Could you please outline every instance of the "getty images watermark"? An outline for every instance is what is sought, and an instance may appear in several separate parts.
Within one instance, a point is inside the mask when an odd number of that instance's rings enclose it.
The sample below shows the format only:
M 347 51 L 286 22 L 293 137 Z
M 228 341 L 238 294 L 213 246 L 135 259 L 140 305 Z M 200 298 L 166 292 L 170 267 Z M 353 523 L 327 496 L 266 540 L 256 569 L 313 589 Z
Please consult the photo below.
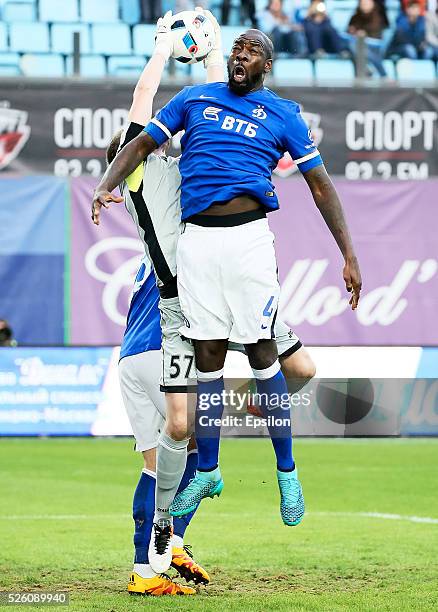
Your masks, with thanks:
M 251 428 L 258 431 L 261 427 L 291 427 L 291 408 L 299 406 L 311 406 L 311 394 L 306 392 L 300 393 L 271 394 L 232 389 L 225 389 L 220 393 L 200 394 L 198 401 L 197 427 L 207 429 L 204 433 L 208 436 L 208 428 L 215 427 Z M 219 409 L 224 406 L 224 414 L 220 417 L 214 415 L 215 409 Z M 276 410 L 276 415 L 271 413 Z M 208 414 L 204 413 L 208 410 Z
M 189 394 L 189 417 L 196 426 L 196 434 L 200 437 L 212 437 L 220 427 L 222 437 L 261 437 L 269 435 L 269 430 L 276 429 L 278 436 L 288 435 L 287 428 L 291 428 L 295 436 L 338 436 L 342 437 L 420 435 L 427 435 L 438 428 L 438 378 L 419 379 L 347 378 L 343 379 L 313 379 L 304 385 L 299 379 L 287 381 L 289 393 L 281 395 L 260 394 L 256 390 L 255 381 L 246 379 L 226 379 L 224 392 L 211 394 L 200 394 L 197 408 L 196 386 L 192 387 L 193 393 Z

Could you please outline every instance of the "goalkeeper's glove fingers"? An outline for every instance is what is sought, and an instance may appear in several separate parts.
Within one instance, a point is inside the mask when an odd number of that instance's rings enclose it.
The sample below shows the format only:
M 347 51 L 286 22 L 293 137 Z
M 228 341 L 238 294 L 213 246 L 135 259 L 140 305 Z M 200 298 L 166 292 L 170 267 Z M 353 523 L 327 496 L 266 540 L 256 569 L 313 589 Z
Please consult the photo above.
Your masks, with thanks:
M 204 61 L 205 68 L 213 66 L 223 66 L 224 62 L 222 43 L 221 31 L 220 26 L 217 20 L 210 10 L 208 10 L 201 7 L 196 7 L 195 10 L 201 12 L 212 24 L 214 28 L 215 39 L 212 49 Z
M 214 28 L 215 38 L 215 42 L 212 50 L 218 49 L 222 50 L 222 44 L 221 29 L 219 24 L 212 12 L 206 9 L 203 9 L 203 14 L 206 18 L 210 20 Z

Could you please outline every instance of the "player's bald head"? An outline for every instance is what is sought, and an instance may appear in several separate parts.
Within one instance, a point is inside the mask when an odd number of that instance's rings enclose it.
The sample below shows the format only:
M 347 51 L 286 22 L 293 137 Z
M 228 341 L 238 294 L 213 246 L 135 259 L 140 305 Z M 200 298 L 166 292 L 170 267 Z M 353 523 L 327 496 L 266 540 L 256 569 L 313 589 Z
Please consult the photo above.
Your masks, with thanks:
M 270 38 L 266 34 L 261 31 L 257 29 L 249 29 L 237 37 L 241 39 L 260 45 L 264 51 L 265 59 L 272 59 L 274 50 L 273 44 Z

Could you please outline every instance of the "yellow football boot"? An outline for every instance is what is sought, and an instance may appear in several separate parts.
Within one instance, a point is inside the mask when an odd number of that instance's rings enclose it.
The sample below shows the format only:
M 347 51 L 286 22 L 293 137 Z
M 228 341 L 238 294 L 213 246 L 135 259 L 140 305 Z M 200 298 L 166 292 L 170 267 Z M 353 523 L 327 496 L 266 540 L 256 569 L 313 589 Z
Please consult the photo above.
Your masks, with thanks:
M 175 595 L 195 595 L 196 593 L 195 589 L 186 586 L 182 586 L 174 582 L 167 575 L 157 575 L 152 578 L 143 578 L 136 573 L 132 573 L 128 585 L 128 592 L 132 594 L 141 594 L 154 596 Z
M 183 548 L 177 547 L 173 547 L 172 552 L 172 561 L 171 565 L 187 582 L 191 580 L 196 584 L 202 583 L 203 584 L 207 584 L 210 582 L 210 578 L 207 572 L 198 564 L 194 561 L 190 546 L 185 545 Z

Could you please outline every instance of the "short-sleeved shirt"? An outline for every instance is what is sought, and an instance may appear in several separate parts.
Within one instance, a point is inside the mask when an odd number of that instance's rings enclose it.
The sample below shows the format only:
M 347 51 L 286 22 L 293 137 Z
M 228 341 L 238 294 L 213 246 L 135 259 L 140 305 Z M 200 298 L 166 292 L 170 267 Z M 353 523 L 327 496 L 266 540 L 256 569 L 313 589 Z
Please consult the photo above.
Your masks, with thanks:
M 298 104 L 282 98 L 266 87 L 243 96 L 235 95 L 225 83 L 213 83 L 204 85 L 186 87 L 171 100 L 144 129 L 159 145 L 181 130 L 186 130 L 181 142 L 182 154 L 179 166 L 181 177 L 181 208 L 183 220 L 206 209 L 215 203 L 223 203 L 241 195 L 248 195 L 260 201 L 267 211 L 276 210 L 279 206 L 274 186 L 271 181 L 271 174 L 283 154 L 288 151 L 302 173 L 323 163 L 320 154 L 313 141 L 311 133 L 301 114 Z

